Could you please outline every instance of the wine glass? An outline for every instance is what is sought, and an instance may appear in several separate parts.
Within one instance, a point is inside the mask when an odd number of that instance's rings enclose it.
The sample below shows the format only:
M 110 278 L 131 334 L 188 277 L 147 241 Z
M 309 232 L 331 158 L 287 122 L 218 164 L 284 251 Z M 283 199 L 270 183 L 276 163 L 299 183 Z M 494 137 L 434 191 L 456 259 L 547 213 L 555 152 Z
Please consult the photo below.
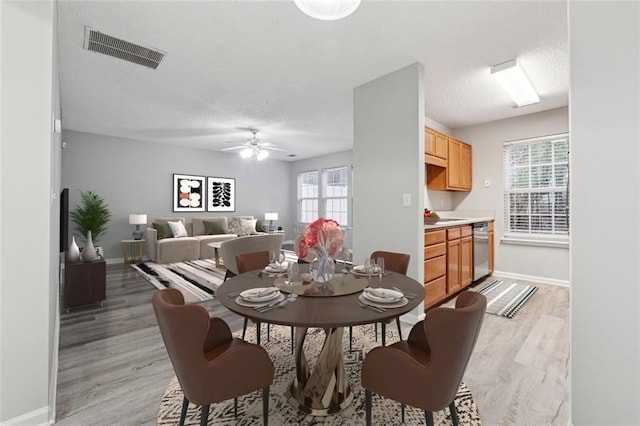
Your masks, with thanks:
M 282 270 L 282 266 L 286 259 L 284 251 L 280 250 L 277 256 L 278 269 L 281 270 Z
M 374 271 L 375 262 L 374 259 L 369 258 L 365 258 L 364 263 L 364 270 L 368 277 L 369 282 L 370 280 L 371 276 Z
M 276 258 L 276 254 L 275 251 L 271 250 L 269 252 L 269 259 L 270 265 L 275 265 Z
M 297 263 L 291 262 L 288 266 L 287 279 L 287 283 L 289 287 L 289 294 L 287 298 L 289 301 L 293 301 L 298 297 L 293 291 L 293 283 L 299 279 L 299 267 Z
M 379 282 L 381 282 L 384 274 L 385 266 L 385 262 L 383 257 L 377 257 L 375 261 L 375 270 L 378 274 L 379 278 Z

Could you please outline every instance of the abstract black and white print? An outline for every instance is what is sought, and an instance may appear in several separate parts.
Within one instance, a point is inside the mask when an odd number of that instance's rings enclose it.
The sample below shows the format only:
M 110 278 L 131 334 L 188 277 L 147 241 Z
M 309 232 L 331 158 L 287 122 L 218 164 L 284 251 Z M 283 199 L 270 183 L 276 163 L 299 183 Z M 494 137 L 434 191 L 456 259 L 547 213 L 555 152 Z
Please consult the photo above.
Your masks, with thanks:
M 235 211 L 235 179 L 231 178 L 207 177 L 208 199 L 207 211 L 218 212 L 231 212 Z
M 172 203 L 174 212 L 197 211 L 205 211 L 204 189 L 205 181 L 205 176 L 197 176 L 177 174 L 173 174 L 173 199 Z

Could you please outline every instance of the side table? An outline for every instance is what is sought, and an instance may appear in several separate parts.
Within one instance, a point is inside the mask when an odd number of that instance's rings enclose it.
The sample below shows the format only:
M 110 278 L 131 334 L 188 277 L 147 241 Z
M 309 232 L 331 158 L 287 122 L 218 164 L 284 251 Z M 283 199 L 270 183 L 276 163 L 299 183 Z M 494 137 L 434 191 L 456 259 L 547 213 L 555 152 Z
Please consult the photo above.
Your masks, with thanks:
M 136 240 L 130 239 L 121 240 L 122 244 L 123 262 L 125 266 L 130 264 L 142 262 L 145 243 L 145 239 Z
M 102 257 L 97 260 L 88 262 L 77 261 L 79 262 L 65 262 L 64 295 L 64 304 L 68 312 L 70 307 L 79 306 L 99 302 L 101 307 L 106 297 L 106 262 Z

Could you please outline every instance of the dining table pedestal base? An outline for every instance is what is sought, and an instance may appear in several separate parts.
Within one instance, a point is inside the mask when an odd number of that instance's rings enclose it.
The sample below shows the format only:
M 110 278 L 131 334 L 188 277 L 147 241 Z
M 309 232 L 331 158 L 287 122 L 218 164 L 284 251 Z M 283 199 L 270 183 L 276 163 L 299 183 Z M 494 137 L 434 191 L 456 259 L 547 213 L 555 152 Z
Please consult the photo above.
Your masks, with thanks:
M 314 368 L 310 368 L 303 349 L 308 328 L 295 327 L 295 357 L 296 375 L 290 387 L 291 396 L 290 401 L 299 411 L 316 416 L 324 416 L 336 413 L 347 407 L 352 401 L 354 397 L 346 377 L 342 345 L 343 331 L 342 327 L 324 329 L 326 335 L 324 343 Z

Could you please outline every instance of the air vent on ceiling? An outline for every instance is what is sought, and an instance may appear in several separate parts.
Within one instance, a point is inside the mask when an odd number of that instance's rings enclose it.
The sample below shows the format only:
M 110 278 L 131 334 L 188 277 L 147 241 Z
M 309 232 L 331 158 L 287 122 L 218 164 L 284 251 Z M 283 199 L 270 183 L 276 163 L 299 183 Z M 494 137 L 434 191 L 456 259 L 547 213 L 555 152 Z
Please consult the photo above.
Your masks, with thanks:
M 156 69 L 166 54 L 166 53 L 158 50 L 149 48 L 99 32 L 89 27 L 85 27 L 85 32 L 84 49 L 93 51 L 151 68 Z

